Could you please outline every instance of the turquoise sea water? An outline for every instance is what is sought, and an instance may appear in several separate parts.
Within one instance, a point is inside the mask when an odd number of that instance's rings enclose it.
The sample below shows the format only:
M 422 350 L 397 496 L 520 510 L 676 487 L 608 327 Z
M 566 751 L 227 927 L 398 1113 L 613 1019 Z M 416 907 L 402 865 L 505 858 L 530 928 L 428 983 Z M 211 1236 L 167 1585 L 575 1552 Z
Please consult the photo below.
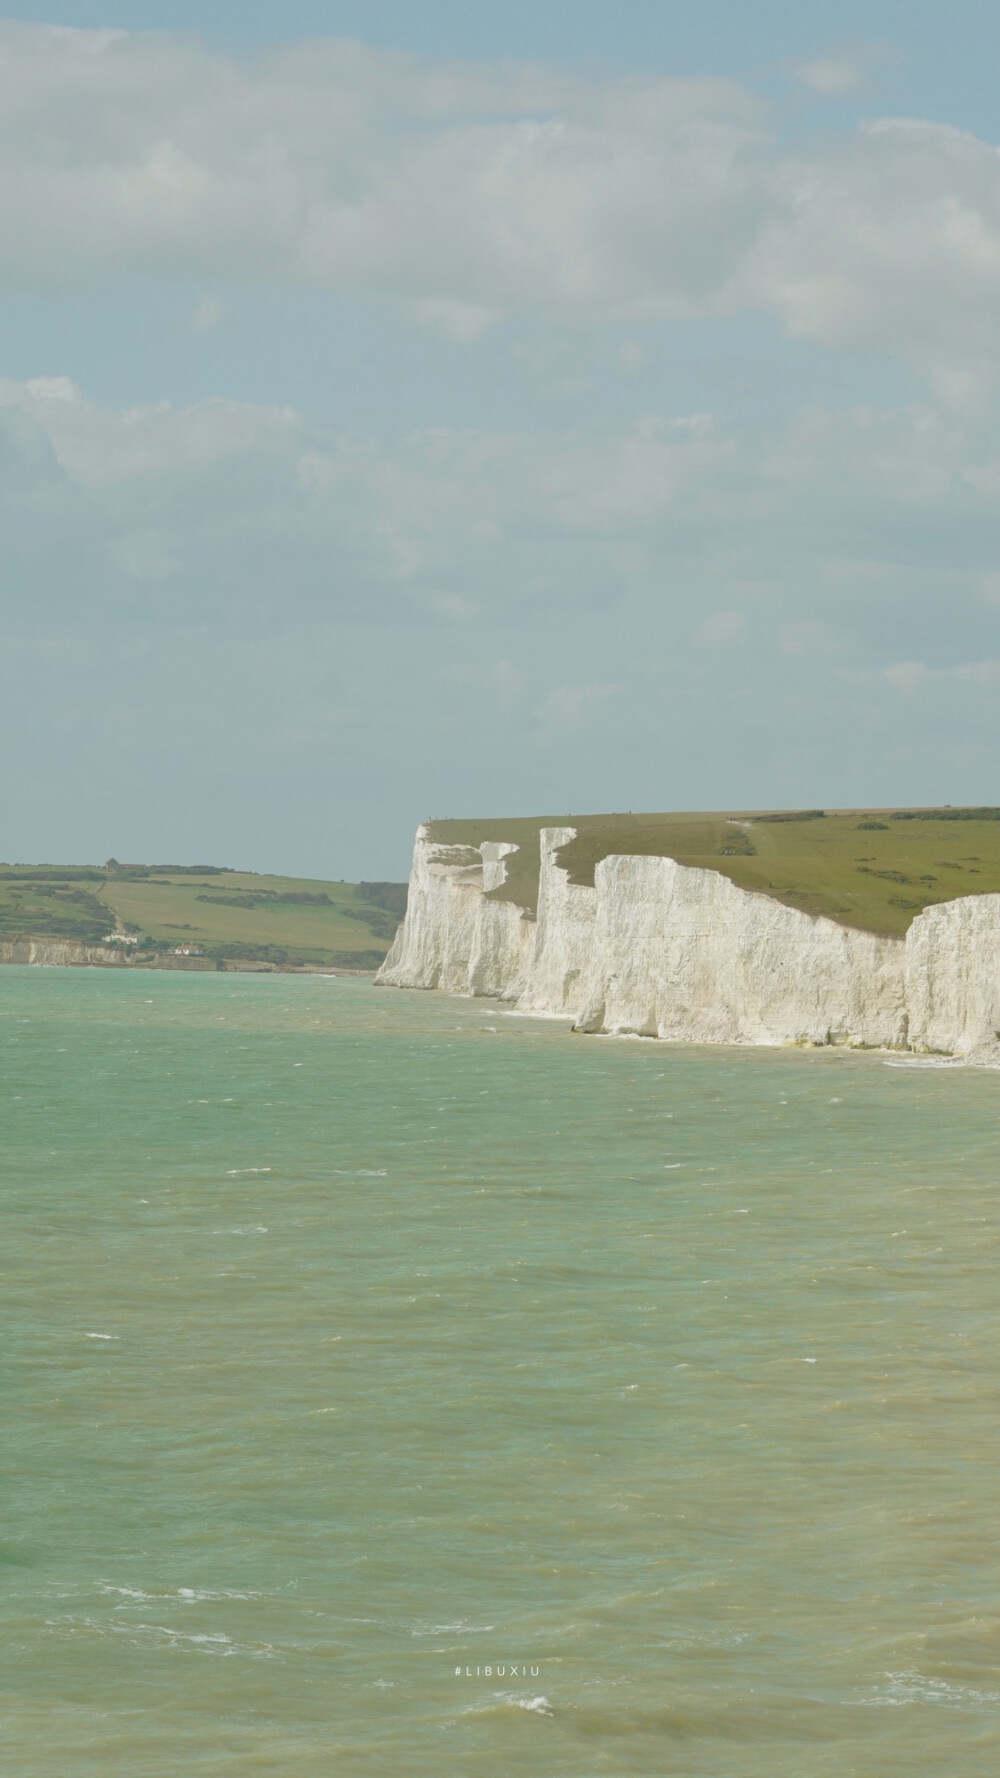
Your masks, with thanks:
M 795 1778 L 994 1774 L 1000 1767 L 1000 1555 L 997 1136 L 1000 1076 L 829 1054 L 712 1051 L 585 1038 L 478 1003 L 374 989 L 363 980 L 11 970 L 0 971 L 3 1294 L 0 1766 L 20 1778 L 515 1778 L 612 1774 Z

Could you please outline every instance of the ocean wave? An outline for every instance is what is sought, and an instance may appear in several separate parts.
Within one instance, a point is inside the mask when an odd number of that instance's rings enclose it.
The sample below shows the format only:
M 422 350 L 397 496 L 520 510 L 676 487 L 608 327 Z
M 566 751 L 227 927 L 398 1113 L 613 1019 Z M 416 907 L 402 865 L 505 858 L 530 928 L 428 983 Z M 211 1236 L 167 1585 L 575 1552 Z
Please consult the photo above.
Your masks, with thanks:
M 124 1638 L 137 1648 L 175 1649 L 220 1658 L 238 1658 L 259 1660 L 281 1660 L 281 1652 L 268 1643 L 240 1644 L 222 1631 L 186 1631 L 170 1625 L 138 1621 L 130 1617 L 115 1617 L 104 1621 L 85 1616 L 79 1617 L 68 1616 L 60 1619 L 45 1619 L 45 1626 L 50 1633 L 61 1637 L 72 1636 L 85 1632 L 103 1639 L 111 1637 Z
M 185 1604 L 231 1600 L 245 1601 L 266 1597 L 260 1591 L 234 1588 L 204 1589 L 185 1587 L 148 1591 L 141 1588 L 100 1580 L 95 1583 L 97 1591 L 106 1596 L 115 1596 L 137 1602 L 152 1602 L 167 1603 L 179 1601 Z
M 533 1698 L 524 1698 L 508 1693 L 498 1693 L 494 1695 L 504 1701 L 524 1710 L 538 1714 L 552 1716 L 554 1712 L 548 1699 L 544 1695 Z
M 493 1702 L 489 1704 L 472 1704 L 460 1714 L 466 1717 L 478 1717 L 495 1718 L 504 1716 L 510 1709 L 519 1709 L 536 1715 L 552 1717 L 555 1713 L 550 1701 L 543 1695 L 528 1698 L 515 1693 L 503 1692 L 492 1693 Z
M 911 1057 L 913 1058 L 885 1057 L 879 1059 L 884 1067 L 904 1069 L 933 1070 L 947 1070 L 962 1069 L 967 1065 L 962 1058 Z
M 975 1709 L 1000 1703 L 1000 1692 L 987 1692 L 925 1675 L 915 1670 L 885 1673 L 886 1685 L 870 1688 L 870 1695 L 861 1700 L 862 1704 L 872 1707 L 901 1707 L 913 1704 L 930 1704 L 953 1709 Z

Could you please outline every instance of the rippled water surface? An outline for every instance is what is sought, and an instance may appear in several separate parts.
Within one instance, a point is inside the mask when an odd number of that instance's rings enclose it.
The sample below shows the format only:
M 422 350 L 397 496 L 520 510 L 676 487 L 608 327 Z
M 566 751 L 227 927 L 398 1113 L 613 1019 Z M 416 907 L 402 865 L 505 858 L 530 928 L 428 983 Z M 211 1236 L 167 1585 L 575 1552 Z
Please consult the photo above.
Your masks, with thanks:
M 1000 1076 L 857 1057 L 701 1050 L 584 1038 L 477 1003 L 375 990 L 364 980 L 0 970 L 3 1261 L 2 1767 L 19 1778 L 520 1778 L 623 1774 L 726 1778 L 992 1776 L 1000 1767 L 1000 1585 L 997 1135 Z

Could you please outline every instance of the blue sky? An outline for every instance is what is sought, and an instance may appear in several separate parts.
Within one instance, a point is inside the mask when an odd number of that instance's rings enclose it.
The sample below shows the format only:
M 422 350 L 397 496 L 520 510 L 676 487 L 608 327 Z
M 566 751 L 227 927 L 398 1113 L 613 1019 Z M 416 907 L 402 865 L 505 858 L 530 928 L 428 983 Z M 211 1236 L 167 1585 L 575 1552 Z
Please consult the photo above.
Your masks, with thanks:
M 1000 179 L 993 90 L 1000 24 L 994 5 L 869 4 L 821 5 L 519 4 L 111 4 L 27 6 L 0 25 L 0 523 L 0 734 L 9 760 L 0 812 L 0 854 L 10 859 L 189 858 L 347 878 L 404 875 L 413 826 L 426 814 L 997 800 L 1000 589 L 998 378 L 1000 374 Z

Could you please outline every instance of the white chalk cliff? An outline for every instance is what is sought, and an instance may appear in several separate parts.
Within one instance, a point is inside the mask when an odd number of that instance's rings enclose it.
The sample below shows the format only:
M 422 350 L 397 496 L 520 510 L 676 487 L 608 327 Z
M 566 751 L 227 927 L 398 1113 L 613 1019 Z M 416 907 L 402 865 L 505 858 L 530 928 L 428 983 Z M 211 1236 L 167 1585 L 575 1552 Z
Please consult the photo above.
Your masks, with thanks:
M 527 1012 L 570 1017 L 579 1031 L 640 1035 L 701 1043 L 802 1044 L 892 1048 L 1000 1062 L 1000 894 L 969 897 L 928 908 L 914 919 L 905 937 L 878 936 L 791 908 L 762 893 L 744 891 L 718 872 L 682 866 L 669 858 L 610 855 L 596 866 L 594 888 L 571 884 L 556 854 L 575 834 L 572 828 L 541 829 L 537 912 L 488 895 L 506 882 L 506 860 L 518 847 L 491 841 L 477 847 L 439 845 L 423 826 L 417 832 L 406 916 L 377 979 L 380 984 L 498 997 Z

